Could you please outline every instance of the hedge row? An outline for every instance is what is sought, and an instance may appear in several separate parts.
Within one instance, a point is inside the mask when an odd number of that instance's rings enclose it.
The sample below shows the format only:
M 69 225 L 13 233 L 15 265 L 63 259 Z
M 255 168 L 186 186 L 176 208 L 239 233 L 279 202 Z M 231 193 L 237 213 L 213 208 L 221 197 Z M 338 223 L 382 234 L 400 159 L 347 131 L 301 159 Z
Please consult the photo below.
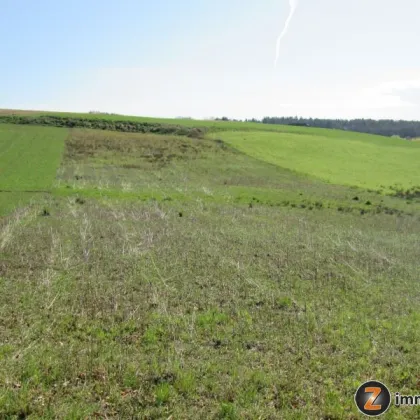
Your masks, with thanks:
M 185 136 L 196 138 L 202 138 L 206 131 L 206 128 L 185 127 L 185 126 L 154 123 L 130 121 L 119 121 L 103 119 L 94 119 L 52 116 L 37 116 L 5 115 L 0 117 L 0 123 L 37 125 L 72 128 L 86 128 L 135 133 L 144 133 L 167 134 Z

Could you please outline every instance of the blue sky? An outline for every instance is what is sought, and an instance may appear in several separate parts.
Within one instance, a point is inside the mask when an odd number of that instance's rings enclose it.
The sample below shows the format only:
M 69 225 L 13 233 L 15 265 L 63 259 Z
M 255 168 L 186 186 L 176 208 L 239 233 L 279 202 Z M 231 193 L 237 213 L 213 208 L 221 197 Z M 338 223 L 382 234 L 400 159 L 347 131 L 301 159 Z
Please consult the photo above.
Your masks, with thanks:
M 238 118 L 262 117 L 268 115 L 293 115 L 340 118 L 362 117 L 420 119 L 420 57 L 418 53 L 420 4 L 419 0 L 299 0 L 287 33 L 280 46 L 278 65 L 274 68 L 276 41 L 290 12 L 289 0 L 202 0 L 198 1 L 86 0 L 58 1 L 46 0 L 0 0 L 0 32 L 3 63 L 0 67 L 0 108 L 17 108 L 87 112 L 93 110 L 138 115 L 174 117 L 178 116 L 209 117 L 225 115 Z

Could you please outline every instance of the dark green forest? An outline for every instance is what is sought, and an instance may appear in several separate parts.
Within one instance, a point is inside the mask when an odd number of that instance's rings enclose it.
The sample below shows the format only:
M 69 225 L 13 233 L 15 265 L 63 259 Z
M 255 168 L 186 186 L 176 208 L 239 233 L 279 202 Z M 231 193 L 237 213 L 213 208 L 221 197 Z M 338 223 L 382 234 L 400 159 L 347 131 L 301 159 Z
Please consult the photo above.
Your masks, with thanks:
M 313 127 L 336 129 L 375 134 L 386 136 L 397 136 L 408 139 L 420 137 L 420 121 L 388 120 L 358 119 L 347 120 L 341 119 L 323 119 L 313 118 L 291 117 L 266 117 L 261 120 L 252 119 L 245 121 L 259 122 L 265 124 L 274 124 L 291 125 Z

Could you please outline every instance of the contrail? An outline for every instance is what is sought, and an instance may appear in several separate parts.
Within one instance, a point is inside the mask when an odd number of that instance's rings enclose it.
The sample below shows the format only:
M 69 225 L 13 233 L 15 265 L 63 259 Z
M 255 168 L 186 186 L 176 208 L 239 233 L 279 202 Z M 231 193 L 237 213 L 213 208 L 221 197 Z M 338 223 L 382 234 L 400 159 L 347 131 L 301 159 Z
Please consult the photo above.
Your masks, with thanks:
M 290 6 L 290 12 L 288 17 L 285 23 L 283 30 L 277 39 L 276 52 L 276 56 L 275 60 L 274 67 L 276 67 L 278 61 L 280 48 L 280 45 L 283 38 L 286 34 L 288 30 L 291 21 L 297 8 L 299 0 L 289 0 Z

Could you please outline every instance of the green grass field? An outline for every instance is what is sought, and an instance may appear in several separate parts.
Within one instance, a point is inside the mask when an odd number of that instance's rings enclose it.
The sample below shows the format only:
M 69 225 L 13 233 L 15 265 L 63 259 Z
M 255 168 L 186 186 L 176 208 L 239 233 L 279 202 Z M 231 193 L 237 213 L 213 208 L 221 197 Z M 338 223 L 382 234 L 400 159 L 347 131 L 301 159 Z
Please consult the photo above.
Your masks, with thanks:
M 231 419 L 360 419 L 352 397 L 359 385 L 370 378 L 382 381 L 393 391 L 418 395 L 419 380 L 420 294 L 417 286 L 420 224 L 420 198 L 368 191 L 363 185 L 376 190 L 376 183 L 409 185 L 403 179 L 419 179 L 412 162 L 418 150 L 401 141 L 344 132 L 330 132 L 324 135 L 300 128 L 305 134 L 221 131 L 203 138 L 81 129 L 64 129 L 0 124 L 0 143 L 9 158 L 0 156 L 12 193 L 0 193 L 0 232 L 0 418 L 54 419 L 58 418 Z M 419 419 L 418 407 L 392 407 L 387 416 L 394 419 Z M 397 169 L 371 174 L 369 168 L 382 168 L 396 154 Z M 23 193 L 28 185 L 36 185 L 49 193 Z M 7 147 L 19 149 L 31 171 Z M 357 174 L 336 172 L 341 166 L 361 171 Z
M 0 127 L 0 190 L 8 190 L 13 192 L 33 190 L 45 190 L 50 188 L 55 176 L 57 168 L 60 164 L 64 146 L 64 141 L 68 134 L 66 130 L 46 127 L 26 127 L 11 125 L 2 125 Z
M 386 137 L 342 135 L 336 137 L 316 136 L 311 133 L 307 135 L 293 134 L 262 133 L 257 132 L 239 132 L 221 133 L 217 135 L 233 146 L 251 156 L 276 165 L 323 179 L 333 184 L 353 185 L 365 188 L 382 189 L 388 191 L 390 186 L 399 185 L 408 188 L 420 185 L 420 171 L 418 171 L 418 163 L 420 159 L 420 144 Z
M 61 161 L 64 148 L 64 142 L 68 134 L 67 130 L 47 127 L 27 127 L 4 124 L 0 124 L 0 217 L 21 206 L 27 205 L 36 194 L 40 194 L 51 189 L 56 173 Z

